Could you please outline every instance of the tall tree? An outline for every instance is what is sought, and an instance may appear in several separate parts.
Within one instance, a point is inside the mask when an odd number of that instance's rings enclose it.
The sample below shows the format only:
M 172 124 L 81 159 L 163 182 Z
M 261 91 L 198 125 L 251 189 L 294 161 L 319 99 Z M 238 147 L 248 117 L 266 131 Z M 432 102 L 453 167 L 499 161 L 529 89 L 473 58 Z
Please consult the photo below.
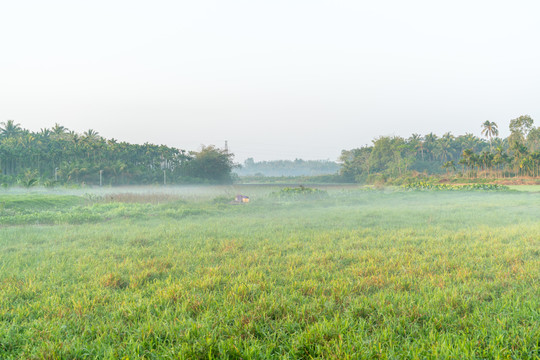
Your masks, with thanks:
M 16 124 L 13 120 L 8 120 L 5 122 L 0 123 L 1 127 L 0 128 L 0 137 L 7 138 L 15 136 L 21 133 L 22 131 L 20 124 Z
M 189 162 L 188 167 L 190 176 L 201 179 L 222 182 L 227 182 L 231 181 L 231 176 L 232 170 L 235 165 L 232 159 L 233 155 L 224 149 L 219 149 L 212 145 L 208 146 L 202 146 L 201 150 L 197 152 L 191 152 L 193 159 Z
M 59 123 L 55 123 L 51 130 L 54 135 L 61 135 L 68 132 L 68 130 L 67 128 L 63 126 L 58 124 Z
M 534 123 L 534 120 L 528 115 L 522 115 L 517 118 L 510 121 L 509 128 L 512 133 L 515 133 L 520 134 L 522 139 L 524 139 L 527 137 L 528 133 L 532 128 Z
M 490 152 L 492 149 L 492 139 L 494 136 L 498 136 L 499 132 L 498 129 L 498 125 L 494 122 L 492 122 L 488 120 L 486 120 L 482 125 L 482 135 L 489 139 L 490 143 Z

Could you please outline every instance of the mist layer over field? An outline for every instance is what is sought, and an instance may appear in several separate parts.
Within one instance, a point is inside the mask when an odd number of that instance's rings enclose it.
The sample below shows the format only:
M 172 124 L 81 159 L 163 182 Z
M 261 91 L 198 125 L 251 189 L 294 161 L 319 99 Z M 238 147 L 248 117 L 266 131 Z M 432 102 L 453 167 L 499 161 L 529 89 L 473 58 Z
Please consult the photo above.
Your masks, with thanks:
M 3 193 L 0 198 L 0 358 L 263 358 L 425 358 L 501 357 L 536 358 L 540 355 L 540 194 L 535 192 L 499 191 L 490 192 L 373 190 L 351 187 L 329 187 L 314 196 L 281 196 L 277 187 L 244 187 L 102 189 L 98 191 L 74 190 L 69 193 Z M 229 204 L 238 192 L 250 196 L 250 203 L 242 205 Z

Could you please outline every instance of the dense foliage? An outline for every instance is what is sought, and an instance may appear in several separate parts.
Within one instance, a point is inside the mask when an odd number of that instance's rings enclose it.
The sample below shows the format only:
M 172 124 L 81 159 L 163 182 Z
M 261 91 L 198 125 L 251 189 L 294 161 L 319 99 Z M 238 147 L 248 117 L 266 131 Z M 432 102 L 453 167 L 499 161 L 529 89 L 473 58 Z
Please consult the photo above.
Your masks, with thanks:
M 22 128 L 12 120 L 0 124 L 0 162 L 1 172 L 0 183 L 9 184 L 17 182 L 25 186 L 31 186 L 40 182 L 44 185 L 55 185 L 53 183 L 100 184 L 100 171 L 102 183 L 107 185 L 202 182 L 227 182 L 231 180 L 231 171 L 234 166 L 232 154 L 212 146 L 204 147 L 198 152 L 191 152 L 171 147 L 146 143 L 141 145 L 102 138 L 95 130 L 89 130 L 80 135 L 57 124 L 51 129 L 43 129 L 36 133 Z
M 440 137 L 432 133 L 424 136 L 414 134 L 407 139 L 397 136 L 392 137 L 384 136 L 375 139 L 372 145 L 350 150 L 343 150 L 340 160 L 342 164 L 341 173 L 345 178 L 354 181 L 364 181 L 376 178 L 386 179 L 400 177 L 415 171 L 430 174 L 440 174 L 457 175 L 470 178 L 491 177 L 540 176 L 540 128 L 533 126 L 533 121 L 530 116 L 524 115 L 510 121 L 510 136 L 506 138 L 499 138 L 497 125 L 493 122 L 487 121 L 482 124 L 482 133 L 487 139 L 479 138 L 471 134 L 457 136 L 447 133 Z
M 79 134 L 57 124 L 52 128 L 34 132 L 22 128 L 11 119 L 0 125 L 0 184 L 7 185 L 17 183 L 25 188 L 37 185 L 53 186 L 57 184 L 91 184 L 116 185 L 130 184 L 227 183 L 240 175 L 244 176 L 244 181 L 263 182 L 286 182 L 291 180 L 286 177 L 309 176 L 305 183 L 344 182 L 383 182 L 392 180 L 394 184 L 404 183 L 435 175 L 466 179 L 520 177 L 540 177 L 540 128 L 535 126 L 531 116 L 524 115 L 510 121 L 510 135 L 506 138 L 500 138 L 497 124 L 486 120 L 482 125 L 482 133 L 485 139 L 469 134 L 457 136 L 447 133 L 440 137 L 432 133 L 424 136 L 413 134 L 410 138 L 382 136 L 374 140 L 371 146 L 342 151 L 339 164 L 331 161 L 281 160 L 255 162 L 252 157 L 246 160 L 242 168 L 233 163 L 233 154 L 213 146 L 202 147 L 200 151 L 187 151 L 162 145 L 144 144 L 132 144 L 102 137 L 93 129 Z

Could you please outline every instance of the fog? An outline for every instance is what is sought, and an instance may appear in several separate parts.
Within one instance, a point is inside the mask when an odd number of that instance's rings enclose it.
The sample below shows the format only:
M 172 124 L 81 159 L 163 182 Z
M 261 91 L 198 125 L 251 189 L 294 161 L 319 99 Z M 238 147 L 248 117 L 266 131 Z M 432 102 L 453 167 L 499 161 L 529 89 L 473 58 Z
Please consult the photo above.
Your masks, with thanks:
M 242 184 L 220 185 L 201 185 L 161 186 L 157 185 L 100 187 L 96 186 L 46 188 L 42 187 L 35 187 L 28 189 L 17 187 L 11 187 L 0 190 L 0 195 L 72 195 L 85 197 L 90 200 L 107 200 L 107 197 L 114 197 L 115 201 L 121 202 L 127 199 L 118 200 L 118 196 L 127 198 L 128 203 L 131 199 L 135 202 L 164 202 L 182 200 L 193 202 L 206 201 L 216 198 L 229 198 L 232 202 L 237 194 L 241 194 L 258 199 L 265 199 L 272 193 L 286 187 L 298 187 L 300 183 L 280 184 Z M 332 192 L 337 192 L 360 189 L 364 186 L 353 184 L 327 184 L 323 185 L 316 185 L 317 188 Z
M 175 2 L 104 1 L 78 2 L 55 0 L 45 2 L 37 1 L 4 1 L 0 6 L 0 121 L 11 119 L 34 131 L 59 123 L 78 132 L 93 128 L 106 137 L 137 143 L 152 142 L 196 151 L 202 143 L 222 146 L 226 139 L 239 162 L 253 156 L 256 161 L 278 159 L 337 159 L 341 150 L 362 146 L 378 136 L 451 131 L 457 135 L 469 132 L 479 135 L 482 121 L 496 121 L 505 137 L 508 121 L 524 113 L 539 118 L 538 88 L 540 51 L 536 45 L 540 27 L 537 17 L 540 7 L 536 1 L 455 1 L 448 3 L 425 1 L 360 2 L 356 1 L 287 1 L 257 2 L 240 0 Z

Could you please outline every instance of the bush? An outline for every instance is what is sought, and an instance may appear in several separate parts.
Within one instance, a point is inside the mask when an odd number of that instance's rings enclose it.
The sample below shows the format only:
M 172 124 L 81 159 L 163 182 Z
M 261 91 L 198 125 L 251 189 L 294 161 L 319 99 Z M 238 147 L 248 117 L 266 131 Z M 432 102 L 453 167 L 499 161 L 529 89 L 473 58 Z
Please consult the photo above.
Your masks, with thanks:
M 273 192 L 271 195 L 274 197 L 282 199 L 319 199 L 323 198 L 328 197 L 327 191 L 319 189 L 301 186 L 299 187 L 286 187 L 277 192 Z
M 483 191 L 506 191 L 511 189 L 507 186 L 495 184 L 470 184 L 464 185 L 442 184 L 437 184 L 429 182 L 415 182 L 413 183 L 406 184 L 401 187 L 407 190 L 434 190 L 457 191 L 474 191 L 478 190 Z

